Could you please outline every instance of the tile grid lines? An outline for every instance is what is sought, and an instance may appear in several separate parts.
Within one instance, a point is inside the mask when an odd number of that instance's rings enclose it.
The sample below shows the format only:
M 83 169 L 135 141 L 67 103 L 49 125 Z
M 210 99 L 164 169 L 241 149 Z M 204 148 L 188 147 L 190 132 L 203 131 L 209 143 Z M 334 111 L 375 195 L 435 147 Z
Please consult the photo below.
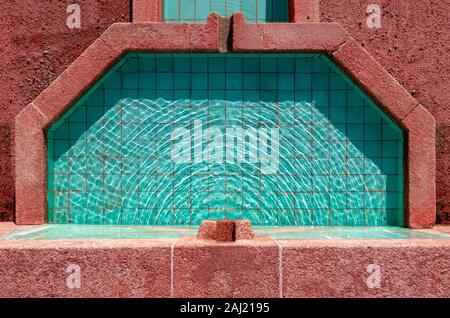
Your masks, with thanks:
M 193 192 L 192 189 L 192 175 L 193 171 L 192 166 L 191 164 L 189 167 L 190 172 L 189 179 L 189 190 L 190 194 L 189 199 L 189 203 L 190 215 L 189 217 L 192 225 L 193 222 L 193 217 L 192 210 L 193 212 L 192 197 Z M 192 94 L 190 94 L 189 98 L 189 105 L 190 109 L 189 114 L 189 122 L 192 123 Z M 192 72 L 192 59 L 189 59 L 189 71 Z M 209 107 L 208 109 L 208 115 L 209 113 Z M 209 79 L 208 77 L 208 81 L 209 83 Z M 208 186 L 209 188 L 209 183 Z
M 348 170 L 347 168 L 346 171 L 346 177 L 345 190 L 346 190 L 345 194 L 346 208 L 345 212 L 346 224 L 348 224 L 349 220 L 349 210 L 347 209 L 348 195 L 349 190 L 348 187 L 348 183 L 349 177 Z M 345 159 L 348 169 L 349 154 L 348 155 L 349 142 L 347 138 L 345 141 L 346 148 L 345 146 Z M 345 96 L 347 108 L 346 106 L 345 110 L 346 114 L 346 118 L 348 118 L 348 103 L 349 105 L 348 96 L 348 85 L 346 84 Z M 346 135 L 348 132 L 348 124 L 346 120 L 345 127 Z
M 310 143 L 309 155 L 312 161 L 313 156 L 314 146 L 314 138 L 313 140 L 314 132 L 314 124 L 313 111 L 310 105 L 308 105 L 308 107 L 310 111 L 310 116 L 311 116 L 309 125 L 310 127 L 310 131 L 311 137 L 309 141 Z M 311 183 L 310 191 L 310 195 L 308 204 L 312 205 L 312 202 L 314 198 L 314 194 L 315 182 L 316 182 L 315 178 L 312 178 Z M 313 78 L 314 77 L 310 76 L 310 94 L 312 100 L 313 92 Z M 308 216 L 307 214 L 308 219 L 312 219 L 312 211 L 308 209 Z
M 299 215 L 298 210 L 295 210 L 294 215 L 293 225 L 298 225 L 298 221 Z M 295 149 L 298 149 L 299 147 L 297 138 L 294 138 L 294 145 Z M 294 88 L 297 87 L 297 78 L 294 74 L 293 82 Z M 297 105 L 297 99 L 294 93 L 294 105 Z M 294 59 L 294 66 L 292 67 L 296 68 L 296 63 Z M 297 206 L 297 199 L 296 197 L 295 203 Z
M 88 129 L 86 129 L 85 139 L 86 145 L 87 146 L 89 138 L 88 139 L 89 133 Z M 85 163 L 86 173 L 88 170 L 88 166 L 89 168 L 87 157 L 87 153 L 85 153 L 86 159 L 85 158 Z M 88 187 L 88 178 L 87 178 L 84 180 L 85 184 L 85 188 L 87 191 Z M 86 110 L 85 115 L 85 119 L 87 123 L 88 121 L 88 115 Z M 86 223 L 88 223 L 87 216 L 86 218 Z M 87 194 L 86 195 L 87 197 Z
M 175 189 L 175 182 L 173 177 L 171 181 L 172 185 L 171 189 L 172 191 L 172 198 L 171 202 L 172 210 L 172 222 L 170 223 L 174 223 L 175 217 L 175 199 L 174 201 L 175 196 L 175 192 L 174 187 Z M 174 143 L 171 138 L 171 141 L 170 143 L 172 154 L 174 150 Z M 175 59 L 172 59 L 172 69 L 175 70 Z M 172 174 L 175 175 L 175 165 L 172 165 Z M 171 124 L 172 128 L 172 132 L 174 131 L 175 127 L 175 126 L 174 122 Z M 172 85 L 175 89 L 175 81 L 173 76 L 173 81 Z M 172 113 L 174 113 L 174 112 L 172 108 Z M 173 117 L 174 120 L 175 121 L 174 115 Z
M 366 201 L 366 195 L 364 195 L 363 200 L 364 222 L 365 226 L 368 222 L 367 218 Z M 363 160 L 363 171 L 366 171 L 366 160 Z M 363 134 L 365 137 L 366 133 L 366 125 L 363 125 Z M 366 185 L 367 181 L 365 174 L 364 174 L 363 178 L 364 186 Z M 363 142 L 363 147 L 365 150 L 366 146 L 366 141 L 364 137 Z
M 122 115 L 123 110 L 123 106 L 122 104 L 120 108 L 121 114 L 121 139 L 123 139 L 123 123 L 124 125 L 123 117 L 123 113 Z M 68 174 L 70 175 L 70 164 L 69 162 Z M 279 116 L 278 109 L 277 110 L 277 118 L 279 121 Z M 74 191 L 70 191 L 71 189 L 69 188 L 69 192 L 76 192 L 76 190 Z M 277 107 L 278 105 L 278 97 L 277 99 Z M 103 169 L 103 173 L 105 173 L 105 169 Z M 121 192 L 123 192 L 123 187 L 121 190 Z M 330 105 L 328 105 L 329 107 L 330 109 Z M 71 201 L 69 198 L 69 202 Z M 140 157 L 139 155 L 138 160 Z M 105 98 L 105 96 L 102 97 Z M 278 59 L 277 62 L 278 64 Z M 311 90 L 312 92 L 312 87 Z M 311 141 L 312 143 L 312 138 Z M 331 140 L 330 138 L 329 140 Z M 122 187 L 122 183 L 121 186 Z M 208 73 L 209 75 L 209 72 Z M 192 107 L 192 104 L 191 105 Z M 123 143 L 123 140 L 122 141 Z M 70 176 L 69 177 L 70 179 Z
M 287 16 L 279 16 L 280 12 L 275 13 L 278 6 L 284 11 L 283 14 L 286 15 L 288 10 L 288 5 L 286 0 L 280 6 L 280 3 L 275 4 L 275 1 L 271 0 L 262 1 L 260 0 L 254 0 L 254 8 L 250 11 L 244 7 L 244 0 L 240 0 L 238 4 L 240 12 L 249 13 L 254 16 L 247 17 L 248 21 L 256 23 L 267 22 L 287 22 Z M 173 1 L 165 0 L 169 3 L 163 5 L 163 13 L 164 21 L 173 22 L 203 22 L 205 16 L 198 15 L 197 8 L 199 7 L 198 2 L 200 0 L 193 0 L 192 9 L 192 17 L 183 17 L 183 14 L 188 14 L 190 9 L 182 10 L 181 0 L 171 0 Z M 233 7 L 233 3 L 229 4 L 227 0 L 223 0 L 223 12 L 217 9 L 218 8 L 213 9 L 212 0 L 207 1 L 204 6 L 209 6 L 208 12 L 219 11 L 219 14 L 229 16 L 237 9 L 229 9 Z M 265 6 L 269 12 L 265 12 L 267 16 L 260 16 L 260 7 Z M 176 17 L 171 17 L 170 12 L 172 10 L 176 10 L 177 14 Z M 176 4 L 176 8 L 171 8 L 170 5 L 172 5 Z
M 67 203 L 68 212 L 67 213 L 68 221 L 70 224 L 71 216 L 71 186 L 70 188 L 71 180 L 71 161 L 69 156 L 68 161 L 68 168 L 67 166 L 68 172 L 68 183 L 69 185 L 67 199 L 68 200 Z M 70 128 L 70 124 L 69 122 L 69 126 Z M 70 153 L 69 154 L 70 156 Z
M 244 211 L 245 210 L 244 203 L 246 196 L 244 182 L 242 182 L 241 187 L 241 199 L 242 201 L 241 206 L 241 210 Z M 241 113 L 241 128 L 243 132 L 245 127 L 244 124 L 244 110 L 242 106 Z M 241 82 L 244 83 L 244 76 L 242 71 L 241 76 Z M 242 136 L 244 144 L 245 144 L 245 141 L 246 135 Z M 259 183 L 258 185 L 258 197 L 259 195 L 260 190 L 259 187 Z M 245 148 L 244 150 L 244 156 L 246 155 Z M 259 202 L 258 203 L 258 207 L 260 207 Z M 226 63 L 229 63 L 227 60 Z M 228 66 L 227 64 L 226 68 L 227 70 L 227 66 Z
M 104 190 L 106 187 L 106 161 L 104 157 L 103 158 L 101 161 L 102 163 L 102 189 Z M 105 194 L 103 191 L 102 196 L 102 216 L 106 218 L 106 215 Z M 103 105 L 104 112 L 106 111 L 105 107 L 106 103 L 106 95 L 105 90 L 103 87 L 104 92 L 103 96 L 104 106 Z M 120 76 L 122 77 L 122 73 Z
M 138 137 L 137 135 L 138 140 L 138 144 L 141 145 L 141 125 L 137 125 L 138 133 Z M 143 210 L 137 209 L 137 215 L 139 222 L 140 225 L 142 221 L 141 215 Z M 138 206 L 141 201 L 141 196 L 142 196 L 140 187 L 138 186 L 137 192 L 138 194 Z M 141 83 L 141 76 L 139 76 L 138 79 L 138 91 L 140 91 Z M 141 106 L 139 103 L 138 110 L 138 117 L 140 121 L 141 115 L 140 116 L 141 111 Z M 138 168 L 140 172 L 141 169 L 141 162 L 139 157 L 139 155 L 137 159 L 138 163 Z M 138 68 L 140 71 L 141 67 L 142 61 L 139 57 L 138 62 Z M 139 184 L 141 184 L 141 174 L 139 173 L 137 177 L 138 179 Z M 121 173 L 123 174 L 124 173 L 123 166 L 123 159 L 122 162 L 122 169 Z
M 121 73 L 122 77 L 121 84 L 122 88 L 120 91 L 121 96 L 120 101 L 120 144 L 122 148 L 123 144 L 123 91 L 124 75 L 125 74 Z M 123 212 L 124 214 L 123 207 L 120 211 L 120 216 L 119 220 L 120 224 L 123 224 Z M 123 194 L 123 181 L 121 177 L 120 188 L 121 194 Z M 123 154 L 122 149 L 121 150 L 120 157 L 123 158 Z M 122 169 L 123 161 L 123 160 L 121 160 L 120 166 Z M 122 174 L 122 170 L 121 169 L 120 174 Z
M 227 141 L 228 143 L 226 129 L 228 127 L 227 122 L 228 117 L 227 114 L 227 102 L 225 102 L 224 106 L 225 110 L 224 113 L 224 117 L 225 137 L 224 148 L 223 150 L 225 155 L 224 176 L 224 188 L 225 204 L 228 205 L 227 199 L 228 193 L 228 175 L 227 171 L 228 167 L 228 158 L 227 160 L 228 152 L 228 146 Z M 225 0 L 225 12 L 227 8 L 227 3 Z M 228 209 L 228 206 L 226 206 L 225 209 Z M 208 62 L 208 66 L 209 68 L 209 64 Z
M 331 162 L 330 146 L 331 144 L 331 121 L 328 121 L 327 130 L 328 128 L 327 135 L 328 142 L 327 147 L 327 151 L 328 161 Z M 327 198 L 328 200 L 328 204 L 327 209 L 328 215 L 327 217 L 328 221 L 328 225 L 332 224 L 331 223 L 331 199 L 329 194 L 328 194 Z M 329 191 L 331 188 L 331 181 L 330 177 L 331 173 L 331 165 L 328 165 L 328 175 L 327 179 L 328 187 Z M 327 105 L 328 111 L 328 113 L 331 117 L 331 97 L 329 93 L 327 97 L 328 101 Z M 329 67 L 327 77 L 329 89 L 331 86 L 331 76 L 330 74 L 331 70 Z M 345 173 L 347 173 L 347 170 L 345 170 Z M 347 186 L 347 181 L 346 184 Z
M 279 76 L 279 60 L 277 57 L 276 62 L 276 70 L 277 70 L 276 74 L 277 78 L 276 85 L 276 99 L 275 103 L 276 119 L 276 126 L 278 127 L 280 122 L 279 113 L 278 103 L 279 99 L 279 92 L 280 84 L 278 80 Z M 279 198 L 280 196 L 279 191 L 280 187 L 279 180 L 280 180 L 279 173 L 279 168 L 276 173 L 277 174 L 276 183 L 276 197 L 277 205 L 275 206 L 279 207 L 280 205 Z M 281 210 L 277 209 L 277 224 L 280 224 L 280 211 Z M 267 148 L 268 146 L 269 138 L 267 138 Z M 261 64 L 261 59 L 260 61 L 260 66 Z
M 383 125 L 381 120 L 380 122 L 380 131 L 381 137 L 383 134 Z M 383 191 L 381 191 L 380 194 L 382 202 L 385 202 L 384 197 L 385 195 Z M 383 155 L 383 142 L 381 142 L 381 155 Z M 380 180 L 381 185 L 383 181 L 382 179 L 382 176 L 379 176 Z M 382 167 L 381 167 L 383 170 L 383 159 L 381 163 Z M 367 190 L 366 184 L 364 185 L 366 188 L 365 190 Z M 386 219 L 387 218 L 390 216 L 386 215 Z M 383 211 L 383 213 L 386 213 L 386 211 Z

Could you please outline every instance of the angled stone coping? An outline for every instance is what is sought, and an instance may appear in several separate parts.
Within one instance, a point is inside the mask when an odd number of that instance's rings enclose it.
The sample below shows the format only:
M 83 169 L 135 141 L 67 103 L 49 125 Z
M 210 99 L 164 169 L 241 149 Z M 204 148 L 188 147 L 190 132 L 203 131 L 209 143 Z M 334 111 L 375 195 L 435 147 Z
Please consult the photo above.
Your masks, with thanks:
M 46 222 L 47 206 L 46 130 L 55 122 L 82 96 L 123 56 L 130 51 L 165 52 L 220 52 L 222 42 L 220 29 L 222 24 L 219 15 L 212 13 L 206 23 L 122 23 L 114 24 L 98 39 L 43 92 L 16 117 L 15 132 L 16 224 L 42 224 Z M 232 19 L 232 51 L 237 52 L 296 52 L 300 53 L 313 52 L 321 52 L 326 54 L 374 100 L 384 112 L 388 115 L 404 130 L 406 143 L 405 221 L 409 228 L 428 228 L 434 224 L 436 211 L 435 178 L 436 163 L 435 154 L 435 121 L 433 116 L 423 107 L 365 50 L 337 23 L 276 23 L 254 24 L 246 23 L 242 14 L 235 14 Z
M 406 225 L 411 228 L 429 228 L 435 223 L 436 211 L 435 177 L 436 171 L 435 144 L 435 118 L 415 99 L 362 47 L 337 23 L 270 23 L 260 24 L 246 23 L 244 17 L 241 13 L 233 14 L 233 38 L 232 47 L 234 52 L 270 52 L 274 53 L 291 52 L 301 53 L 314 52 L 324 53 L 354 81 L 368 96 L 372 98 L 387 115 L 403 129 L 406 139 L 406 171 L 407 178 L 405 186 L 405 214 Z
M 15 220 L 17 224 L 42 224 L 46 222 L 47 207 L 46 202 L 47 181 L 46 162 L 46 145 L 45 134 L 47 129 L 54 123 L 81 97 L 116 63 L 127 53 L 133 51 L 166 52 L 219 52 L 219 16 L 213 13 L 209 15 L 207 23 L 118 23 L 111 26 L 45 90 L 16 117 L 15 124 L 15 174 L 16 178 L 15 191 L 16 209 Z

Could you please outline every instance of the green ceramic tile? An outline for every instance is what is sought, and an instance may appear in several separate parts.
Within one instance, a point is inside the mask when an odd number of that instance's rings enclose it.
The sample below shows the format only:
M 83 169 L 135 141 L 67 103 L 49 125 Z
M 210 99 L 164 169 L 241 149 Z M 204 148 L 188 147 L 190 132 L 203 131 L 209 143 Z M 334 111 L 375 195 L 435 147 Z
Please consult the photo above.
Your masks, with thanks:
M 48 132 L 49 170 L 49 218 L 51 222 L 62 223 L 181 225 L 198 224 L 205 218 L 249 218 L 257 224 L 290 226 L 295 225 L 402 225 L 402 152 L 403 138 L 400 130 L 335 67 L 321 55 L 240 55 L 136 54 L 106 75 L 104 83 L 100 82 Z M 202 121 L 202 130 L 215 126 L 219 145 L 225 141 L 225 128 L 248 128 L 247 138 L 264 136 L 259 129 L 279 128 L 279 157 L 276 165 L 269 170 L 272 176 L 263 173 L 258 156 L 272 152 L 271 141 L 257 143 L 260 147 L 255 154 L 256 162 L 238 163 L 236 146 L 244 145 L 246 161 L 250 158 L 249 140 L 236 138 L 227 147 L 213 153 L 220 160 L 231 158 L 229 163 L 207 162 L 202 151 L 213 139 L 200 139 L 200 146 L 191 139 L 187 142 L 189 158 L 200 162 L 175 164 L 172 159 L 172 150 L 175 143 L 171 138 L 174 127 L 193 132 L 195 120 Z M 244 11 L 252 10 L 253 3 L 244 4 Z M 269 5 L 265 12 L 277 14 Z M 205 17 L 206 9 L 197 13 L 199 17 Z M 165 3 L 165 9 L 178 6 Z M 197 9 L 205 8 L 198 2 Z

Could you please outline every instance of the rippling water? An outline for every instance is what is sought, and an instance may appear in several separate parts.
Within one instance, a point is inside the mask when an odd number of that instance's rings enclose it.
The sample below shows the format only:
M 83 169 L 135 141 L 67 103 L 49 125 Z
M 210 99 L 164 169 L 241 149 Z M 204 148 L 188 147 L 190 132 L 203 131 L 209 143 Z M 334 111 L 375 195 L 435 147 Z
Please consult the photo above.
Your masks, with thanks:
M 354 139 L 347 134 L 348 123 L 335 124 L 324 108 L 305 101 L 248 100 L 243 104 L 241 99 L 225 98 L 219 94 L 215 98 L 201 99 L 130 98 L 122 96 L 114 105 L 106 106 L 98 117 L 87 123 L 69 121 L 55 131 L 55 157 L 51 166 L 50 187 L 53 191 L 50 204 L 56 223 L 129 224 L 198 224 L 202 219 L 229 218 L 246 218 L 258 225 L 380 225 L 393 224 L 389 221 L 388 208 L 397 213 L 401 206 L 398 193 L 389 194 L 387 190 L 393 182 L 395 188 L 399 176 L 383 171 L 381 161 L 383 149 L 367 148 L 368 142 Z M 274 171 L 264 172 L 260 161 L 250 160 L 250 153 L 261 159 L 261 143 L 245 148 L 245 162 L 227 162 L 225 155 L 231 152 L 236 155 L 237 144 L 226 144 L 227 129 L 231 127 L 238 127 L 247 132 L 249 137 L 258 139 L 261 129 L 278 128 L 279 161 Z M 171 156 L 176 140 L 171 139 L 175 128 L 184 128 L 193 133 L 195 121 L 201 121 L 203 131 L 213 127 L 223 135 L 223 149 L 214 149 L 221 160 L 203 160 L 202 156 L 212 141 L 203 136 L 200 143 L 191 135 L 191 162 L 176 164 Z M 58 140 L 65 128 L 69 132 L 70 140 Z M 277 151 L 269 141 L 268 153 Z M 84 111 L 94 109 L 89 104 Z M 343 108 L 343 112 L 352 112 L 347 108 Z

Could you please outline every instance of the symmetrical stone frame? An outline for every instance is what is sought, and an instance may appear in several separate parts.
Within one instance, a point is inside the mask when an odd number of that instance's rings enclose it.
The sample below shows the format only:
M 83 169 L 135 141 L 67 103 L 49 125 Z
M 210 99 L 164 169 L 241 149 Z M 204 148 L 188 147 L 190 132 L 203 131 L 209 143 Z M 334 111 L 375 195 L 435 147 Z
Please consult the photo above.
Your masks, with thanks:
M 15 117 L 15 196 L 16 202 L 15 223 L 32 225 L 45 224 L 47 215 L 47 161 L 46 131 L 116 63 L 128 52 L 222 52 L 227 49 L 228 23 L 214 13 L 210 14 L 206 23 L 162 23 L 162 0 L 135 0 L 134 5 L 134 23 L 116 23 L 109 28 L 42 93 Z M 435 121 L 433 116 L 416 100 L 364 49 L 337 23 L 318 23 L 317 1 L 290 0 L 290 23 L 274 23 L 254 24 L 246 23 L 242 13 L 233 14 L 231 24 L 231 50 L 235 52 L 308 53 L 324 53 L 365 91 L 387 115 L 401 127 L 405 134 L 405 202 L 404 206 L 406 225 L 410 228 L 429 228 L 434 224 L 436 211 L 435 178 L 436 163 L 435 154 Z

